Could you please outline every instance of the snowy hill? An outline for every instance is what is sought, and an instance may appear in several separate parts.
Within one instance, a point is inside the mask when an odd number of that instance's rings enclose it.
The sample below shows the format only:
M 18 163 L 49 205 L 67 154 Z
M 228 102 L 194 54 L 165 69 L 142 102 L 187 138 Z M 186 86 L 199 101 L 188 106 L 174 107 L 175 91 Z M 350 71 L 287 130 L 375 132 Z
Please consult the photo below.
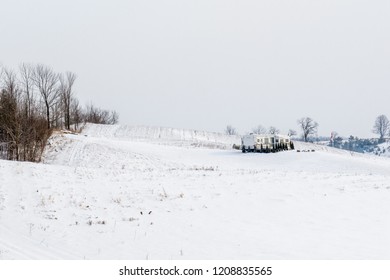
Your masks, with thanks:
M 364 155 L 306 143 L 296 143 L 296 149 L 316 151 L 302 152 L 291 151 L 272 154 L 245 154 L 228 148 L 240 138 L 218 134 L 176 129 L 124 126 L 88 125 L 80 135 L 64 134 L 53 135 L 40 164 L 0 161 L 0 258 L 9 259 L 247 259 L 390 259 L 390 159 Z
M 184 129 L 168 128 L 144 126 L 112 125 L 103 125 L 87 124 L 82 133 L 88 135 L 95 137 L 125 140 L 150 142 L 170 145 L 183 146 L 188 145 L 201 147 L 222 148 L 231 148 L 233 144 L 240 144 L 241 142 L 240 137 L 235 135 L 227 135 L 219 133 Z

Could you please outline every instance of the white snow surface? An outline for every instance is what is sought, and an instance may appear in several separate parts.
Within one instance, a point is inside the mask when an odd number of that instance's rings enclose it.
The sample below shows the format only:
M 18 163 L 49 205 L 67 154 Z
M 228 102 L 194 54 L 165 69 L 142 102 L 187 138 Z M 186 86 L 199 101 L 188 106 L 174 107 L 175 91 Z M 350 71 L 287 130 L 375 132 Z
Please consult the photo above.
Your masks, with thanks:
M 296 149 L 316 151 L 312 152 L 287 151 L 274 154 L 245 154 L 230 148 L 233 143 L 239 144 L 239 138 L 213 133 L 174 129 L 127 126 L 110 126 L 89 124 L 80 135 L 55 133 L 49 141 L 41 164 L 0 160 L 0 259 L 390 259 L 390 159 L 358 154 L 316 145 L 296 142 Z

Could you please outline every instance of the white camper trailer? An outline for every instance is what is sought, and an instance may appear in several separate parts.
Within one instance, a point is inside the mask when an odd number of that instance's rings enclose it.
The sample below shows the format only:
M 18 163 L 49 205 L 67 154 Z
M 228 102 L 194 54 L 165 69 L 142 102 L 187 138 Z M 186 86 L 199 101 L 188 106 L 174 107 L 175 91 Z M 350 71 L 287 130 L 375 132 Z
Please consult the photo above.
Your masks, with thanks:
M 252 134 L 243 136 L 241 140 L 241 148 L 243 153 L 248 152 L 266 152 L 264 153 L 275 152 L 285 150 L 289 150 L 294 149 L 293 143 L 291 141 L 289 136 L 282 135 L 276 134 Z

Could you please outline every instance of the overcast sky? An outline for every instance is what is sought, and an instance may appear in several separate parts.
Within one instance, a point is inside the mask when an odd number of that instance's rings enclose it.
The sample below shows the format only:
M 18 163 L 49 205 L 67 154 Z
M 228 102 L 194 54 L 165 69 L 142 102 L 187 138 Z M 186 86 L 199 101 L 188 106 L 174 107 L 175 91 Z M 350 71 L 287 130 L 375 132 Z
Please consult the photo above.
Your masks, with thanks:
M 243 134 L 259 124 L 267 127 L 274 125 L 284 132 L 291 128 L 298 130 L 296 120 L 307 115 L 319 122 L 319 135 L 329 135 L 333 129 L 343 136 L 356 135 L 363 137 L 372 136 L 371 131 L 376 115 L 385 114 L 390 118 L 390 0 L 296 0 L 238 0 L 192 0 L 154 0 L 119 0 L 113 1 L 77 0 L 0 0 L 0 64 L 15 68 L 22 62 L 47 64 L 60 72 L 69 70 L 77 74 L 76 91 L 82 104 L 92 101 L 99 107 L 118 110 L 121 124 L 152 125 L 205 130 L 222 132 L 227 124 L 231 124 Z

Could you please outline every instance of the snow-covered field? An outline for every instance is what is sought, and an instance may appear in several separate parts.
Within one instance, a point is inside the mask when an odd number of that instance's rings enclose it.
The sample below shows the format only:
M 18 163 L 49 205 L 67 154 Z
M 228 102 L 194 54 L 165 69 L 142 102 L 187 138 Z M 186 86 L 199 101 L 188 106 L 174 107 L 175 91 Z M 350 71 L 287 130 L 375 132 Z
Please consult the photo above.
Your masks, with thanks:
M 56 134 L 51 139 L 41 164 L 0 161 L 0 259 L 390 259 L 390 160 L 386 158 L 362 155 L 310 144 L 296 143 L 296 149 L 316 149 L 315 153 L 290 151 L 273 154 L 244 154 L 230 148 L 233 143 L 239 144 L 239 138 L 218 134 L 172 129 L 120 126 L 88 125 L 80 135 Z

